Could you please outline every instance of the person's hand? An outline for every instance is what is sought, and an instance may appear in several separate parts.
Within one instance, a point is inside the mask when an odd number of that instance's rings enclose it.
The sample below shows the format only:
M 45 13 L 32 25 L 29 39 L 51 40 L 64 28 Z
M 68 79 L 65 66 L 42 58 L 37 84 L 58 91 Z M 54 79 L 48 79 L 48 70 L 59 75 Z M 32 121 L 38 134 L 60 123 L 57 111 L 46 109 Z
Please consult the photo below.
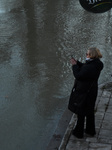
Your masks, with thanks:
M 77 63 L 77 61 L 73 58 L 72 57 L 70 61 L 72 65 L 76 65 Z

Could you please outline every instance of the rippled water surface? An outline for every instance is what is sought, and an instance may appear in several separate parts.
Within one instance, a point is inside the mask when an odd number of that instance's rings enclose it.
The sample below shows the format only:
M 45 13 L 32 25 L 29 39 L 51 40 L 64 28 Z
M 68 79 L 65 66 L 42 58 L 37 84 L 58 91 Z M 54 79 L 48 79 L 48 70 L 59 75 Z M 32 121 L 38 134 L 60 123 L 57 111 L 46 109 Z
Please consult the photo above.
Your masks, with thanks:
M 45 150 L 48 143 L 55 130 L 59 120 L 67 106 L 68 99 L 74 80 L 69 61 L 71 53 L 76 58 L 82 61 L 85 61 L 85 54 L 88 47 L 95 46 L 99 48 L 103 55 L 103 60 L 105 67 L 100 77 L 99 84 L 103 82 L 111 80 L 112 68 L 112 13 L 111 11 L 101 14 L 94 14 L 86 12 L 79 4 L 78 0 L 55 0 L 57 1 L 49 0 L 10 0 L 11 1 L 4 0 L 0 0 L 0 90 L 0 150 Z

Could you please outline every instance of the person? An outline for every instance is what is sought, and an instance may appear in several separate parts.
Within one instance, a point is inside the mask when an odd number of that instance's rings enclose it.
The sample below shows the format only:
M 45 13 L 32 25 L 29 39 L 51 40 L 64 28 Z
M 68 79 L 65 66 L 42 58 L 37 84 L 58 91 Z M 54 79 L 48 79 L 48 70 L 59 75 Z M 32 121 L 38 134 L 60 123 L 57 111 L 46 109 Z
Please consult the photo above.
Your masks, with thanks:
M 96 134 L 95 127 L 95 117 L 94 112 L 95 104 L 97 96 L 98 90 L 98 81 L 101 71 L 102 70 L 104 66 L 102 61 L 99 59 L 102 58 L 102 54 L 101 54 L 100 50 L 95 47 L 92 47 L 88 49 L 86 55 L 86 62 L 84 63 L 82 63 L 78 61 L 73 58 L 71 58 L 70 63 L 71 61 L 73 74 L 75 78 L 75 82 L 73 87 L 71 93 L 69 100 L 68 108 L 72 111 L 73 112 L 77 114 L 77 122 L 75 128 L 72 132 L 73 135 L 78 138 L 83 138 L 84 134 L 84 131 L 87 135 L 88 133 L 90 136 L 94 136 Z M 84 130 L 84 125 L 86 119 L 86 126 Z M 73 110 L 70 109 L 75 109 Z

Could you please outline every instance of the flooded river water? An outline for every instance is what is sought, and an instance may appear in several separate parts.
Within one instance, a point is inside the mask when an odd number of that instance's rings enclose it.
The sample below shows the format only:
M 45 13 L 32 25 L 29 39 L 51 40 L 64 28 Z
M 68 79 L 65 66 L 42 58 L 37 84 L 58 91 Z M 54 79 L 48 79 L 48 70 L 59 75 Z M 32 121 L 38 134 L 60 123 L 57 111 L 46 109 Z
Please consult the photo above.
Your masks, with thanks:
M 112 14 L 111 10 L 102 14 L 93 14 L 86 11 L 81 7 L 78 0 L 18 0 L 0 0 L 0 150 L 45 150 L 48 143 L 55 130 L 59 120 L 67 107 L 68 99 L 74 80 L 71 69 L 70 60 L 71 53 L 76 58 L 82 61 L 85 61 L 85 54 L 88 47 L 95 46 L 99 48 L 103 55 L 102 61 L 104 62 L 105 67 L 100 77 L 99 84 L 111 80 L 112 68 Z

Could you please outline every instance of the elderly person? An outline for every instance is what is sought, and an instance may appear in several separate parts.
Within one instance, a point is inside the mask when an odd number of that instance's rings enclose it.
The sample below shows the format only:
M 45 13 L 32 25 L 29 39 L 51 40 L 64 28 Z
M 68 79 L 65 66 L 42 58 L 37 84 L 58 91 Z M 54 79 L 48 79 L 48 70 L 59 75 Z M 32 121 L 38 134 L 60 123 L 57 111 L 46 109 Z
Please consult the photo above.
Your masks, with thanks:
M 70 61 L 72 65 L 73 74 L 75 78 L 75 82 L 70 96 L 68 107 L 68 109 L 77 114 L 77 123 L 75 128 L 72 133 L 75 136 L 78 138 L 83 138 L 84 134 L 84 132 L 90 135 L 90 136 L 94 136 L 96 134 L 95 127 L 95 120 L 94 109 L 98 91 L 98 80 L 100 73 L 103 68 L 103 64 L 100 59 L 101 57 L 102 59 L 102 55 L 99 50 L 98 48 L 92 47 L 93 48 L 89 48 L 86 54 L 86 62 L 84 63 L 77 61 L 73 58 L 72 57 Z M 85 119 L 86 117 L 86 127 L 84 131 L 84 125 Z

